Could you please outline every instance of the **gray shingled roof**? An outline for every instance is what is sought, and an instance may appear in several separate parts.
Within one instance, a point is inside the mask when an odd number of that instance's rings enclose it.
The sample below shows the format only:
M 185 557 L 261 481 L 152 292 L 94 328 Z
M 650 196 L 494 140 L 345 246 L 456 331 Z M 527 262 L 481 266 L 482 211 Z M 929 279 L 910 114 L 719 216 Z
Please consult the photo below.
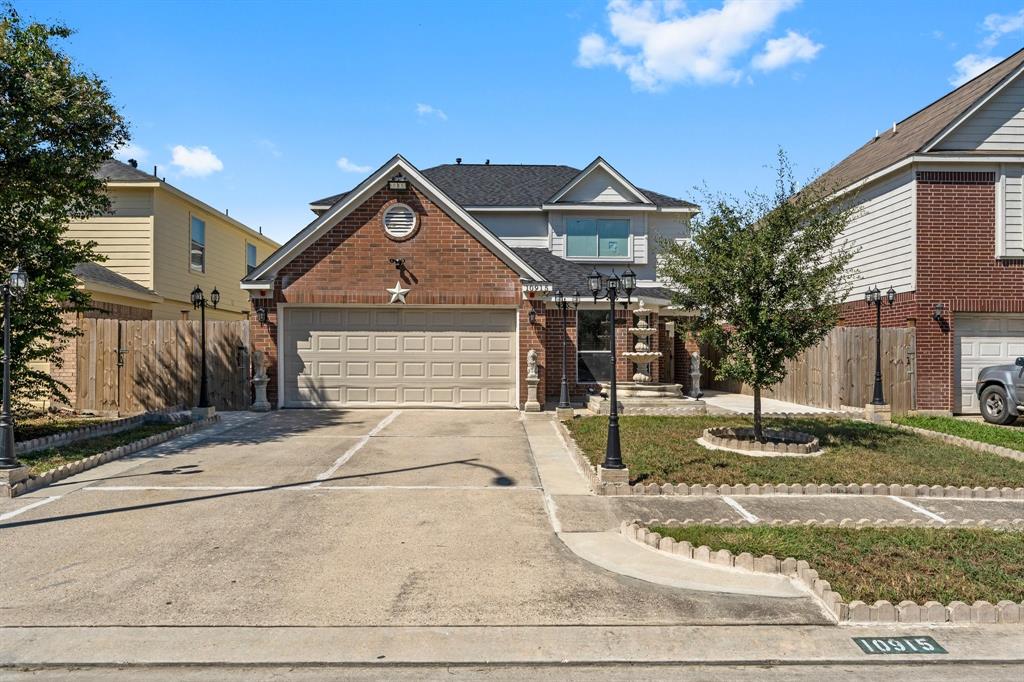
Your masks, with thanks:
M 571 295 L 578 290 L 582 298 L 586 298 L 590 293 L 586 279 L 594 267 L 566 260 L 555 255 L 543 248 L 524 248 L 513 248 L 519 256 L 565 295 Z M 635 290 L 632 298 L 658 299 L 671 300 L 672 294 L 670 290 L 659 287 L 646 287 Z M 616 270 L 621 274 L 621 268 Z M 607 269 L 601 269 L 607 274 Z
M 95 175 L 108 181 L 117 182 L 154 182 L 160 180 L 155 176 L 133 167 L 128 164 L 115 159 L 109 159 L 103 163 Z
M 1024 62 L 1024 50 L 1020 50 L 985 72 L 897 124 L 895 133 L 890 129 L 861 147 L 822 175 L 818 181 L 837 187 L 845 187 L 921 151 L 927 144 L 986 94 L 995 87 Z
M 538 207 L 579 174 L 581 169 L 563 165 L 493 164 L 444 164 L 421 171 L 427 178 L 458 204 L 462 206 L 487 206 Z M 685 207 L 696 208 L 696 204 L 644 189 L 640 190 L 656 205 L 662 207 Z M 330 206 L 346 196 L 347 191 L 312 202 L 313 206 Z
M 124 290 L 127 295 L 135 295 L 158 296 L 155 292 L 95 262 L 86 262 L 76 265 L 73 271 L 74 275 L 86 284 L 93 283 L 100 284 Z

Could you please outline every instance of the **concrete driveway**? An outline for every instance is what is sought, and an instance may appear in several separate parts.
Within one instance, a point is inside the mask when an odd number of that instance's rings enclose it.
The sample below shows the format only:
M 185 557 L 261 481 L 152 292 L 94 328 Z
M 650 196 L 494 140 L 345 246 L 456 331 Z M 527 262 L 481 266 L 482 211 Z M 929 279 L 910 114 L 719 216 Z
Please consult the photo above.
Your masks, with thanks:
M 224 415 L 224 423 L 191 436 L 100 467 L 8 503 L 0 529 L 4 554 L 5 596 L 0 609 L 0 625 L 481 625 L 755 623 L 823 623 L 821 612 L 810 599 L 780 599 L 675 589 L 629 578 L 596 567 L 571 553 L 553 532 L 521 415 L 511 411 L 365 411 L 282 411 L 264 415 Z

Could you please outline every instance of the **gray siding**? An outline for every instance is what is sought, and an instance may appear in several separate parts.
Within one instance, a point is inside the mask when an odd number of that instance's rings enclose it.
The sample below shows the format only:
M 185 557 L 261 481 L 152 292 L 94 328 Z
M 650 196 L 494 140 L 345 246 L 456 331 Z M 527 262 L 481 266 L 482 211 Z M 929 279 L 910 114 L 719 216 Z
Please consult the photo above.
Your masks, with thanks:
M 891 286 L 898 292 L 907 292 L 915 289 L 916 227 L 914 173 L 910 171 L 879 182 L 862 190 L 857 198 L 856 213 L 840 239 L 854 248 L 855 254 L 849 266 L 852 275 L 849 301 L 862 298 L 864 290 L 873 285 L 884 290 Z
M 1024 78 L 1019 77 L 953 131 L 935 149 L 943 150 L 1024 151 Z

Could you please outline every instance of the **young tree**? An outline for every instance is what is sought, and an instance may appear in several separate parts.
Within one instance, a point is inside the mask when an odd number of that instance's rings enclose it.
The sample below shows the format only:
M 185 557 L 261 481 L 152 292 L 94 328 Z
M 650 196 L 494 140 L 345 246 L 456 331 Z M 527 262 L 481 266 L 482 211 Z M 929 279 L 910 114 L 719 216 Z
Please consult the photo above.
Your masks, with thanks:
M 62 312 L 81 312 L 88 308 L 88 296 L 77 289 L 73 269 L 80 262 L 101 260 L 90 245 L 61 239 L 69 221 L 99 215 L 110 209 L 102 181 L 93 175 L 103 161 L 128 140 L 127 126 L 111 101 L 111 96 L 101 79 L 77 69 L 70 58 L 53 45 L 57 41 L 73 34 L 66 26 L 24 22 L 11 5 L 0 6 L 0 273 L 5 278 L 14 265 L 21 265 L 29 274 L 29 288 L 14 302 L 12 316 L 12 384 L 17 400 L 63 394 L 66 387 L 32 364 L 47 361 L 59 367 L 61 349 L 77 331 L 62 324 Z
M 774 194 L 751 193 L 743 200 L 725 196 L 707 197 L 707 208 L 692 221 L 692 241 L 680 244 L 664 243 L 658 275 L 679 290 L 673 303 L 696 312 L 696 317 L 681 327 L 720 352 L 721 361 L 715 369 L 717 378 L 739 380 L 754 388 L 754 437 L 764 441 L 761 412 L 761 391 L 786 377 L 785 362 L 819 342 L 837 323 L 838 306 L 850 291 L 844 269 L 853 254 L 838 238 L 848 223 L 851 209 L 834 196 L 833 188 L 814 183 L 798 192 L 785 152 L 779 150 Z

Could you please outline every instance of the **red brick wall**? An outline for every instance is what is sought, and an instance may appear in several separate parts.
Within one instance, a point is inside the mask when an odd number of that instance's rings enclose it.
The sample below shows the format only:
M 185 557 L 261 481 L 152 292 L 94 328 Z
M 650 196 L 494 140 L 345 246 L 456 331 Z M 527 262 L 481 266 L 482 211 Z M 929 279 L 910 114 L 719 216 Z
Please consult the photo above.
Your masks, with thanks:
M 957 313 L 1024 312 L 1024 260 L 998 260 L 995 255 L 995 176 L 990 172 L 940 171 L 918 171 L 917 177 L 917 284 L 915 293 L 899 294 L 895 306 L 882 305 L 882 325 L 887 326 L 916 325 L 917 409 L 952 411 L 956 402 L 954 336 Z M 842 311 L 843 325 L 874 325 L 874 309 L 859 301 L 845 304 Z M 935 302 L 945 306 L 944 321 L 937 322 L 931 318 Z
M 253 324 L 253 347 L 266 353 L 269 377 L 268 396 L 275 404 L 277 396 L 277 326 L 276 303 L 388 304 L 390 297 L 385 290 L 394 286 L 400 277 L 388 258 L 405 258 L 405 287 L 412 289 L 406 297 L 407 304 L 484 305 L 516 306 L 520 308 L 520 400 L 525 400 L 526 349 L 536 347 L 542 368 L 546 365 L 542 342 L 545 326 L 543 303 L 522 302 L 519 275 L 414 187 L 406 191 L 380 190 L 328 231 L 279 272 L 272 298 L 253 302 L 253 307 L 267 307 L 268 325 Z M 418 228 L 413 237 L 395 242 L 386 235 L 380 221 L 384 210 L 396 202 L 408 204 L 417 214 Z M 537 325 L 530 325 L 526 317 L 530 304 L 537 306 Z

